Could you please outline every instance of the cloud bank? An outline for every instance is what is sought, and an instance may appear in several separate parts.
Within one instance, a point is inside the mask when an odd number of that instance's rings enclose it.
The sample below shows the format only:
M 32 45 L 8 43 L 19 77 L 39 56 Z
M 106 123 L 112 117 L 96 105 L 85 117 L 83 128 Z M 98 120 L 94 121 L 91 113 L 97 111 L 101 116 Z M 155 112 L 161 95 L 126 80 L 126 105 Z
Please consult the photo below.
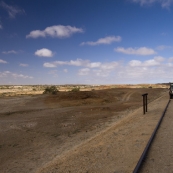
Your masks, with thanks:
M 49 68 L 55 68 L 61 66 L 65 66 L 66 70 L 67 68 L 69 73 L 70 71 L 70 67 L 68 70 L 67 66 L 73 66 L 77 67 L 76 70 L 76 75 L 81 79 L 82 83 L 86 83 L 89 81 L 90 84 L 97 83 L 110 83 L 127 83 L 135 83 L 149 83 L 164 82 L 168 82 L 173 80 L 173 76 L 169 75 L 173 73 L 173 57 L 167 58 L 165 58 L 161 56 L 156 56 L 151 59 L 145 60 L 142 60 L 134 59 L 126 63 L 113 61 L 111 62 L 92 62 L 89 60 L 78 59 L 74 60 L 66 61 L 59 61 L 47 62 L 43 64 L 44 67 Z

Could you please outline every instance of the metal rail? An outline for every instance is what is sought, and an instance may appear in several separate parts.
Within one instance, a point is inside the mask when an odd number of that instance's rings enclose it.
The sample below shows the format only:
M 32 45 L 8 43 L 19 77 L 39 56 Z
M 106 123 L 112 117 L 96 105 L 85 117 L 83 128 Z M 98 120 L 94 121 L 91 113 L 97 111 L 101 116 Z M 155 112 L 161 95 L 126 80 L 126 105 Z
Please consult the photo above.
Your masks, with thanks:
M 134 173 L 138 173 L 142 165 L 142 163 L 144 159 L 145 158 L 150 146 L 151 146 L 151 144 L 155 136 L 158 129 L 165 114 L 171 100 L 169 100 L 167 104 L 161 117 L 156 127 L 149 140 L 140 158 L 133 172 Z

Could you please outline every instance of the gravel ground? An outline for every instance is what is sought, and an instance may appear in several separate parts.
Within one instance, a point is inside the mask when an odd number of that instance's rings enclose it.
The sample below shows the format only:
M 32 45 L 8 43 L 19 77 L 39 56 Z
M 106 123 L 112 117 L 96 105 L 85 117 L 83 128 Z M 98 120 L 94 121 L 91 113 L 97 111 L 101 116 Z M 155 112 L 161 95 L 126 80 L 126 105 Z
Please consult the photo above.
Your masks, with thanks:
M 139 109 L 125 118 L 119 123 L 116 123 L 112 126 L 90 140 L 62 155 L 56 158 L 42 168 L 37 171 L 39 173 L 65 173 L 69 172 L 74 173 L 78 172 L 85 173 L 131 173 L 134 169 L 154 129 L 157 123 L 160 118 L 168 100 L 168 95 L 165 96 L 149 104 L 149 112 L 143 116 L 142 112 L 142 108 Z

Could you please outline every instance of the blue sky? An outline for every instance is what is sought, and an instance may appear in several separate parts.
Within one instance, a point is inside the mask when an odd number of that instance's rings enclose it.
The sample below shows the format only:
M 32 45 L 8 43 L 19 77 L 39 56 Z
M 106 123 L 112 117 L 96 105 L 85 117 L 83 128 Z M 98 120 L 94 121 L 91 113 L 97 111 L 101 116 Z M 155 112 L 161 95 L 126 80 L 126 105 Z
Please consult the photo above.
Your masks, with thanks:
M 150 83 L 160 83 L 173 81 L 173 0 L 39 0 L 35 1 L 27 0 L 4 0 L 0 2 L 0 84 L 12 84 L 16 85 L 21 84 L 81 84 L 127 84 Z

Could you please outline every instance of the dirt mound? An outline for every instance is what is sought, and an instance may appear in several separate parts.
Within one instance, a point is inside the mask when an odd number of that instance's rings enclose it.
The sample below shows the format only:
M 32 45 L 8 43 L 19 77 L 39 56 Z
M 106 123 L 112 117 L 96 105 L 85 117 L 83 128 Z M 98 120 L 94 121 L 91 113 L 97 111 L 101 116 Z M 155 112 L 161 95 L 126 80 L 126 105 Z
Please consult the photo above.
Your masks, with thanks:
M 57 104 L 60 106 L 78 106 L 92 104 L 102 104 L 111 102 L 115 102 L 117 99 L 114 95 L 113 93 L 112 95 L 111 89 L 110 91 L 106 91 L 106 93 L 105 95 L 105 91 L 89 91 L 71 92 L 60 92 L 56 94 L 58 95 L 50 95 L 45 98 L 45 103 L 50 104 Z
M 70 100 L 76 100 L 83 99 L 94 98 L 98 98 L 100 97 L 96 92 L 92 91 L 81 91 L 79 92 L 61 92 L 57 94 L 57 98 L 59 99 Z
M 113 89 L 97 90 L 89 91 L 69 92 L 59 92 L 55 95 L 49 95 L 45 97 L 45 103 L 49 105 L 56 106 L 65 107 L 72 106 L 93 105 L 103 105 L 108 103 L 127 102 L 131 102 L 131 101 L 136 102 L 138 103 L 141 99 L 142 101 L 142 97 L 141 95 L 145 93 L 148 93 L 148 100 L 149 102 L 156 98 L 155 96 L 157 96 L 157 97 L 167 90 L 165 89 L 145 89 L 141 88 L 135 89 L 124 89 L 126 88 L 118 89 L 120 88 L 116 89 L 117 88 Z M 153 92 L 156 93 L 158 94 L 153 94 Z

